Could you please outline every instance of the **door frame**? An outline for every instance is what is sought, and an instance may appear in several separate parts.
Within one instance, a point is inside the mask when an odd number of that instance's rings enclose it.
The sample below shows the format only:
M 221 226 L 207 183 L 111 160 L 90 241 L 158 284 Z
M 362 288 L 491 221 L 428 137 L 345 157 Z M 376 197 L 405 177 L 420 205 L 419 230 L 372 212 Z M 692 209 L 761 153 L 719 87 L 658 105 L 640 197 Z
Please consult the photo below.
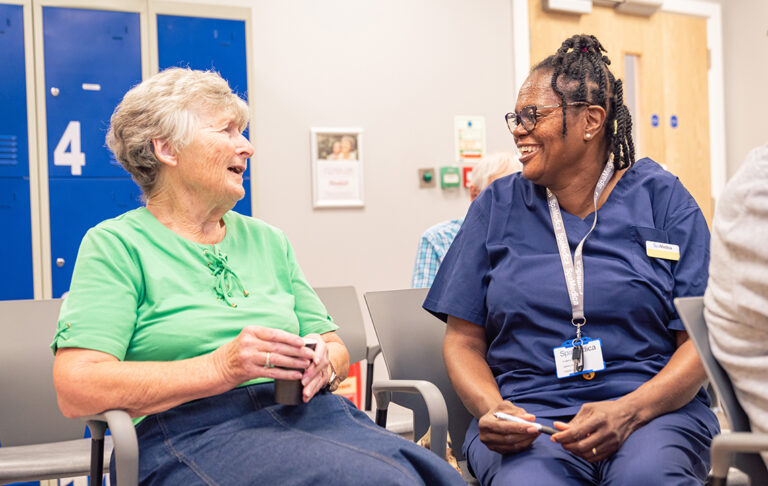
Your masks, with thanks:
M 721 5 L 701 0 L 664 0 L 660 11 L 671 13 L 689 15 L 706 19 L 707 37 L 707 45 L 710 55 L 710 66 L 708 75 L 711 194 L 715 204 L 727 181 L 725 134 L 723 51 Z M 528 10 L 528 0 L 512 0 L 513 48 L 513 57 L 515 93 L 519 91 L 530 69 L 530 30 Z
M 33 296 L 37 299 L 42 298 L 43 294 L 42 263 L 41 255 L 42 239 L 40 229 L 38 176 L 37 133 L 34 49 L 32 0 L 1 0 L 5 4 L 22 6 L 24 38 L 25 77 L 28 148 L 28 164 L 30 219 L 32 258 L 33 286 Z

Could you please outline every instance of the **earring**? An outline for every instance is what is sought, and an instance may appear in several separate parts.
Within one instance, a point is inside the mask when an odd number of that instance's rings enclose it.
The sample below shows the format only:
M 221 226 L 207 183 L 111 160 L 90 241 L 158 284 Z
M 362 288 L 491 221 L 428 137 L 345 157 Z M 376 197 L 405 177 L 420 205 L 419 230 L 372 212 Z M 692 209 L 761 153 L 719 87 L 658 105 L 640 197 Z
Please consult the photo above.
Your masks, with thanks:
M 585 139 L 589 140 L 589 138 L 590 140 L 592 135 L 588 133 L 586 134 L 585 135 Z

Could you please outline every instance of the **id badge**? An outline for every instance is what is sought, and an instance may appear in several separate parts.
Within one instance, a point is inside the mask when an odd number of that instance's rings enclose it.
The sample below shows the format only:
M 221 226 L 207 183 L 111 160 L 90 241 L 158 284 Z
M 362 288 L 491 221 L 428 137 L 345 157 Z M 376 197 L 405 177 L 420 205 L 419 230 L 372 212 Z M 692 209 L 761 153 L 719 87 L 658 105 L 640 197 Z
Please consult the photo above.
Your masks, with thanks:
M 600 371 L 605 369 L 601 346 L 601 339 L 593 339 L 586 337 L 582 337 L 580 341 L 582 346 L 583 354 L 583 367 L 582 371 L 574 371 L 573 352 L 574 342 L 579 342 L 576 340 L 567 340 L 559 347 L 553 348 L 556 367 L 556 374 L 559 379 Z

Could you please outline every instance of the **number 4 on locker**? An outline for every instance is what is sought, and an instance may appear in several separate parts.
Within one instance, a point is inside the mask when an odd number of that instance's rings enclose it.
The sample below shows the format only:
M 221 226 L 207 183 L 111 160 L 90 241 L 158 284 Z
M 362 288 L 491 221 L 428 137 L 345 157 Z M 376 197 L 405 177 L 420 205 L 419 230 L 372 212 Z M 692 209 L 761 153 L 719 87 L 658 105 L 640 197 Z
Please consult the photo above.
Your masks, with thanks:
M 82 175 L 82 168 L 85 164 L 85 155 L 81 150 L 81 134 L 79 121 L 70 121 L 66 128 L 54 151 L 54 165 L 59 166 L 69 166 L 71 169 L 71 175 Z

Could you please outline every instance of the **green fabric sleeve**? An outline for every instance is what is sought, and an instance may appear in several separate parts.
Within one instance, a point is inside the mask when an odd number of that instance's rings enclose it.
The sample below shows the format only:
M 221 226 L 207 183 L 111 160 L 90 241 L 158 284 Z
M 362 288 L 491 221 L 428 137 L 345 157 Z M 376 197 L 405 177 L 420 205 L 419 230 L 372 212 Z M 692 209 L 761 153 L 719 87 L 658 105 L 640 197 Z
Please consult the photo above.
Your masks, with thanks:
M 81 243 L 73 273 L 71 289 L 62 306 L 56 334 L 51 346 L 54 353 L 60 348 L 72 347 L 96 350 L 111 354 L 120 360 L 124 359 L 136 325 L 138 303 L 142 297 L 140 268 L 133 259 L 120 239 L 103 227 L 96 227 L 88 231 Z
M 297 261 L 291 245 L 283 233 L 283 237 L 286 247 L 286 257 L 290 275 L 292 290 L 295 298 L 294 311 L 299 321 L 301 337 L 314 332 L 320 334 L 337 330 L 338 326 L 333 322 L 322 302 L 307 281 Z

